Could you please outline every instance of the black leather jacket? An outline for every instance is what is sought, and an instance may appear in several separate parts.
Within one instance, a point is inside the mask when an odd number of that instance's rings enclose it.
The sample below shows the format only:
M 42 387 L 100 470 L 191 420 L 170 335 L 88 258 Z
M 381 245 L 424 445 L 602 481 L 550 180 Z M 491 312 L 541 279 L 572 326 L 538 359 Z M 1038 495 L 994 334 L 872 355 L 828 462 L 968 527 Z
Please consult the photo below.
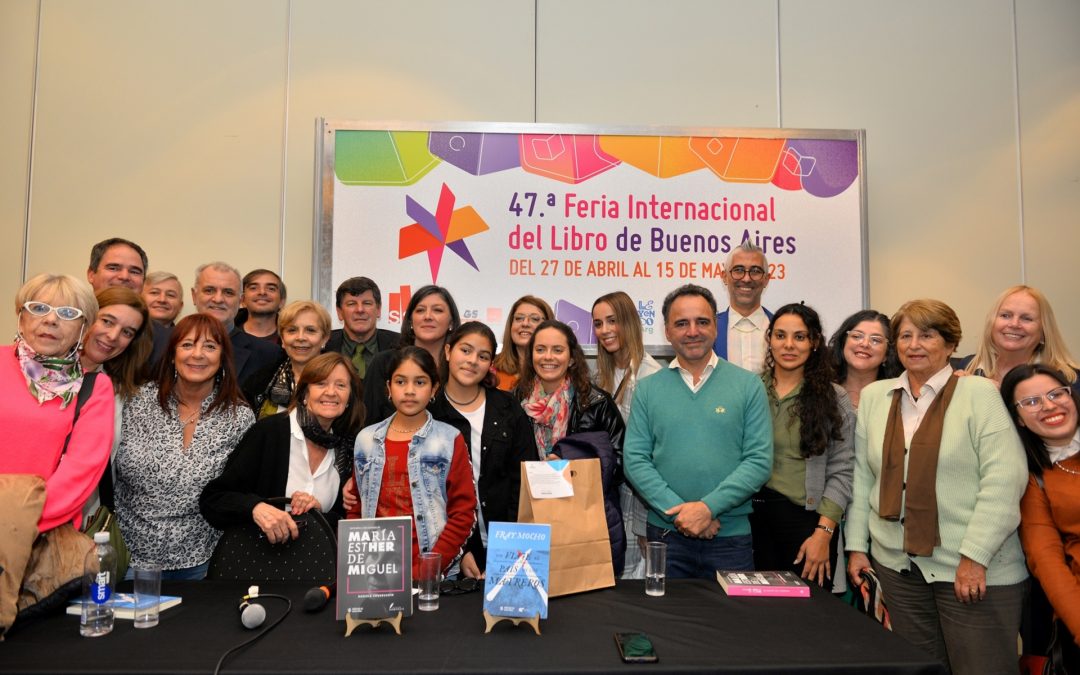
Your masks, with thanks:
M 616 404 L 610 395 L 594 385 L 590 385 L 584 409 L 575 401 L 568 423 L 567 434 L 592 431 L 602 431 L 608 434 L 618 460 L 617 484 L 622 482 L 621 474 L 623 441 L 625 432 L 625 424 Z
M 508 393 L 492 388 L 487 388 L 483 427 L 481 431 L 481 463 L 478 484 L 478 504 L 486 524 L 494 521 L 517 522 L 521 461 L 539 461 L 531 423 L 518 401 Z M 441 388 L 427 408 L 436 420 L 452 425 L 461 433 L 471 452 L 472 435 L 469 423 L 446 399 L 444 392 Z M 474 555 L 481 570 L 485 569 L 486 557 L 478 526 L 470 536 L 465 549 Z

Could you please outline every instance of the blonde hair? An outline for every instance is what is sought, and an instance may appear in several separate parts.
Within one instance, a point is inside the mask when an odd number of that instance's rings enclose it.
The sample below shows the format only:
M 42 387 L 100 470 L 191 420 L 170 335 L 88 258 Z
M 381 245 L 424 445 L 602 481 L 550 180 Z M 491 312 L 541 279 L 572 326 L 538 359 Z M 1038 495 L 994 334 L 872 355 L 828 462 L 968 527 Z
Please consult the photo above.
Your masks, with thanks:
M 93 290 L 88 282 L 70 275 L 57 275 L 42 273 L 28 280 L 18 291 L 15 298 L 16 315 L 22 310 L 25 303 L 32 300 L 42 301 L 45 296 L 50 297 L 50 304 L 62 303 L 82 310 L 87 327 L 95 321 L 99 306 Z
M 1034 299 L 1039 308 L 1042 342 L 1037 345 L 1029 363 L 1041 363 L 1060 371 L 1069 383 L 1075 382 L 1080 367 L 1070 353 L 1060 332 L 1052 307 L 1043 293 L 1036 288 L 1025 285 L 1015 285 L 1006 289 L 999 295 L 986 316 L 982 338 L 973 358 L 966 368 L 970 372 L 983 371 L 988 378 L 996 379 L 1005 373 L 997 373 L 997 349 L 993 343 L 993 326 L 1002 305 L 1006 299 L 1017 293 L 1026 293 Z
M 280 310 L 278 317 L 279 334 L 283 335 L 286 328 L 294 324 L 300 314 L 306 311 L 310 311 L 316 314 L 318 325 L 323 334 L 324 338 L 329 336 L 331 321 L 327 310 L 320 305 L 309 300 L 291 302 Z
M 625 354 L 629 360 L 627 370 L 622 379 L 617 390 L 613 390 L 614 386 L 614 372 L 616 368 L 616 355 L 608 352 L 602 346 L 598 346 L 596 358 L 597 366 L 597 386 L 610 393 L 618 404 L 622 404 L 626 389 L 626 384 L 634 379 L 644 357 L 643 338 L 640 319 L 633 301 L 624 291 L 618 291 L 598 297 L 592 306 L 593 312 L 599 303 L 607 303 L 612 307 L 619 330 L 620 342 L 619 353 Z
M 540 309 L 543 315 L 543 321 L 548 321 L 555 318 L 554 313 L 549 304 L 542 299 L 531 295 L 525 295 L 514 302 L 508 315 L 505 324 L 501 351 L 495 357 L 493 365 L 497 371 L 511 375 L 518 375 L 522 373 L 523 365 L 520 361 L 517 348 L 512 339 L 512 327 L 514 314 L 520 305 L 525 304 L 533 305 Z

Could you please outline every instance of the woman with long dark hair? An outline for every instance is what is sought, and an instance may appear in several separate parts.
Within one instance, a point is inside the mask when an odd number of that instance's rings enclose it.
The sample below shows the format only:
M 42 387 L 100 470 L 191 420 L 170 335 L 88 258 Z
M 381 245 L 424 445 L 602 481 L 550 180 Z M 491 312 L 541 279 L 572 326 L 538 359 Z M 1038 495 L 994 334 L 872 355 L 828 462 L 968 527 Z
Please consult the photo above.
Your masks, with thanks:
M 473 476 L 480 505 L 477 524 L 469 538 L 461 565 L 462 575 L 475 578 L 482 577 L 486 568 L 487 524 L 494 521 L 516 522 L 520 483 L 520 462 L 537 459 L 529 419 L 512 395 L 494 387 L 491 369 L 496 342 L 494 334 L 486 324 L 474 321 L 465 323 L 448 337 L 440 370 L 441 385 L 428 407 L 435 420 L 452 425 L 461 433 L 470 452 Z
M 417 290 L 410 300 L 403 317 L 400 346 L 416 346 L 428 352 L 436 363 L 440 361 L 447 336 L 460 325 L 460 316 L 454 299 L 448 290 L 440 286 L 426 285 Z M 388 365 L 396 349 L 391 349 L 378 353 L 368 365 L 364 380 L 370 380 L 373 385 L 364 387 L 363 400 L 367 417 L 364 425 L 369 426 L 385 419 L 396 412 L 386 389 L 382 384 L 389 379 Z
M 750 517 L 756 569 L 789 570 L 821 586 L 830 585 L 837 558 L 836 532 L 851 495 L 854 457 L 854 412 L 844 389 L 833 382 L 832 366 L 817 312 L 804 304 L 788 304 L 776 310 L 767 331 L 768 344 L 762 376 L 769 399 L 774 435 L 773 472 L 768 482 L 753 498 L 754 510 Z
M 493 364 L 498 388 L 507 391 L 513 390 L 519 379 L 524 363 L 528 358 L 528 344 L 536 327 L 544 321 L 554 319 L 554 313 L 549 304 L 541 298 L 529 294 L 517 299 L 512 305 L 504 326 L 502 349 L 495 357 Z

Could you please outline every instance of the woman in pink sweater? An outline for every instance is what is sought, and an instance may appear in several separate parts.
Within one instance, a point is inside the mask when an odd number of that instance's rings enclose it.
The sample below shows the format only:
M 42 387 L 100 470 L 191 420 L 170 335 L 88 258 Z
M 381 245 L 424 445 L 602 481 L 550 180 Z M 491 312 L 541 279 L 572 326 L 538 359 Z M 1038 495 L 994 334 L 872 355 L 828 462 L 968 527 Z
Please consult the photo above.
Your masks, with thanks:
M 0 453 L 0 473 L 40 475 L 46 482 L 46 501 L 38 526 L 41 533 L 69 521 L 78 526 L 83 504 L 95 488 L 107 462 L 113 438 L 114 416 L 113 388 L 108 377 L 100 373 L 91 385 L 85 380 L 79 358 L 82 336 L 94 319 L 99 306 L 89 285 L 76 277 L 42 274 L 31 279 L 19 289 L 14 303 L 18 319 L 18 336 L 14 344 L 0 347 L 0 425 L 5 437 Z M 94 387 L 81 410 L 77 423 L 73 425 L 77 397 L 84 386 Z

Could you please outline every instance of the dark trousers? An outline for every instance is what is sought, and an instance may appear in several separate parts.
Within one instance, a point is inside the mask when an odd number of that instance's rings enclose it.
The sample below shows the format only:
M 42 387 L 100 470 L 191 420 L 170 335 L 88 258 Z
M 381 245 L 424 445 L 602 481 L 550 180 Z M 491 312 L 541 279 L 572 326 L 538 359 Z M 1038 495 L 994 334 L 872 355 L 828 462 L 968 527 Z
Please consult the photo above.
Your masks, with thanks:
M 955 598 L 953 582 L 928 582 L 914 563 L 906 574 L 891 570 L 872 559 L 872 565 L 880 580 L 890 615 L 893 631 L 940 660 L 956 675 L 1016 675 L 1018 668 L 1017 641 L 1021 611 L 1027 586 L 1026 580 L 1017 584 L 988 586 L 985 597 L 976 603 L 962 604 Z
M 668 578 L 696 578 L 715 579 L 715 571 L 722 570 L 752 571 L 753 567 L 752 542 L 750 535 L 730 536 L 717 536 L 712 539 L 702 539 L 687 537 L 674 530 L 657 527 L 650 524 L 647 528 L 647 541 L 659 541 L 667 544 L 666 561 L 666 574 Z
M 750 516 L 753 541 L 754 565 L 756 570 L 789 570 L 801 577 L 805 561 L 795 565 L 794 561 L 803 542 L 814 533 L 819 519 L 819 514 L 797 505 L 780 493 L 769 488 L 764 488 L 752 498 L 754 512 Z M 829 545 L 829 558 L 831 574 L 837 574 L 837 537 L 834 532 Z M 825 588 L 832 589 L 832 581 L 827 581 Z

